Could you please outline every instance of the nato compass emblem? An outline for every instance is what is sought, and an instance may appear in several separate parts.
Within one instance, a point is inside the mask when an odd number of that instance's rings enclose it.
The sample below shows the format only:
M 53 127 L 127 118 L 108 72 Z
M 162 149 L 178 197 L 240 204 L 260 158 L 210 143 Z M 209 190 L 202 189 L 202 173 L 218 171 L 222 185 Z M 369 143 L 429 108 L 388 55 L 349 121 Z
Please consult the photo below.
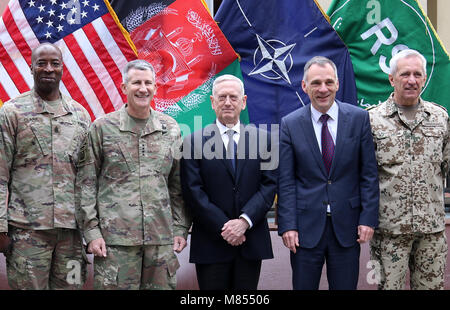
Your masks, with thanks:
M 291 84 L 288 74 L 293 65 L 293 61 L 291 53 L 296 44 L 287 45 L 279 40 L 272 39 L 267 41 L 263 39 L 257 34 L 258 46 L 254 53 L 253 60 L 255 67 L 249 74 L 250 75 L 260 74 L 268 79 L 274 80 L 282 78 L 284 80 L 288 83 Z

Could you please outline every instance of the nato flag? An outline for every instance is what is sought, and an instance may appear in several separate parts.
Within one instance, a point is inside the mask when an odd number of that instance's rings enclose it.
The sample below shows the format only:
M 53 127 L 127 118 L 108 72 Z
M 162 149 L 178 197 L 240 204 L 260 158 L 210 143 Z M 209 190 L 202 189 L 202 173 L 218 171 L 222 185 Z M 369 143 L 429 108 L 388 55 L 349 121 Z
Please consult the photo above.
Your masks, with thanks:
M 262 1 L 246 0 L 224 0 L 218 10 L 215 19 L 232 46 L 242 59 L 241 66 L 246 91 L 250 122 L 256 125 L 267 124 L 279 124 L 282 117 L 297 109 L 309 103 L 309 97 L 302 91 L 301 82 L 305 63 L 314 56 L 324 56 L 334 61 L 337 67 L 340 86 L 336 99 L 357 105 L 356 88 L 353 69 L 348 50 L 323 13 L 313 0 L 266 0 Z

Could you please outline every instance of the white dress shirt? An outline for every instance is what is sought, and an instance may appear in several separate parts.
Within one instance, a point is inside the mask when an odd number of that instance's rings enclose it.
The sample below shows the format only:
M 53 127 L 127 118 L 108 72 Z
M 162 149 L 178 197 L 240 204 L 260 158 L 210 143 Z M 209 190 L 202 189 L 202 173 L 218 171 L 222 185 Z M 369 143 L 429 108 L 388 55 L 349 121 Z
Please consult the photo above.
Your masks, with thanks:
M 227 133 L 226 135 L 227 130 L 232 129 L 235 131 L 234 136 L 233 134 L 233 139 L 235 142 L 237 146 L 239 141 L 240 135 L 240 123 L 239 119 L 238 121 L 233 127 L 229 128 L 224 125 L 217 119 L 216 120 L 216 124 L 219 129 L 222 140 L 224 144 L 226 151 L 227 149 L 229 139 Z M 244 218 L 247 222 L 249 224 L 249 228 L 248 229 L 252 228 L 253 224 L 250 218 L 244 213 L 240 215 L 240 218 Z
M 328 128 L 331 135 L 333 139 L 334 144 L 336 145 L 338 118 L 339 109 L 338 105 L 335 101 L 327 112 L 330 117 L 328 120 Z M 322 121 L 321 123 L 320 118 L 323 113 L 316 110 L 311 104 L 311 117 L 314 130 L 320 151 L 322 152 L 321 139 Z
M 338 120 L 339 108 L 337 103 L 333 102 L 332 106 L 329 109 L 326 114 L 328 114 L 329 118 L 327 123 L 328 125 L 328 129 L 332 137 L 334 143 L 336 146 L 337 128 L 338 124 Z M 318 111 L 311 104 L 311 117 L 314 130 L 320 151 L 322 153 L 321 139 L 322 123 L 320 120 L 320 118 L 323 113 Z M 332 212 L 329 203 L 327 206 L 327 212 Z
M 219 129 L 222 140 L 224 144 L 226 150 L 227 150 L 228 144 L 228 140 L 229 140 L 228 136 L 226 132 L 230 129 L 233 129 L 235 132 L 233 138 L 237 146 L 240 136 L 240 121 L 237 122 L 233 127 L 229 128 L 224 125 L 221 123 L 216 118 L 216 124 Z

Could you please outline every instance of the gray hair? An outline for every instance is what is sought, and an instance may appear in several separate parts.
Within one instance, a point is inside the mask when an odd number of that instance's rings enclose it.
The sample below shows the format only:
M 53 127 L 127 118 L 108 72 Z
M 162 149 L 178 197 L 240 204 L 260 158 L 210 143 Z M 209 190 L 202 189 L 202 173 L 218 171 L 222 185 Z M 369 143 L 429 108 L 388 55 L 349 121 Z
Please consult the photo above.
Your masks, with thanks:
M 136 59 L 127 63 L 122 72 L 122 76 L 123 82 L 125 85 L 127 83 L 129 78 L 128 74 L 131 69 L 135 69 L 145 71 L 150 70 L 152 73 L 153 79 L 156 83 L 156 76 L 155 71 L 152 65 L 148 62 L 144 60 L 140 59 Z
M 233 75 L 227 74 L 220 76 L 214 80 L 212 90 L 213 96 L 216 92 L 217 85 L 225 81 L 234 81 L 238 83 L 240 87 L 241 95 L 243 97 L 245 93 L 244 90 L 244 85 L 241 79 Z
M 336 81 L 338 81 L 338 77 L 337 68 L 334 62 L 326 57 L 322 56 L 316 56 L 312 58 L 305 64 L 304 68 L 304 72 L 302 81 L 306 83 L 307 79 L 307 76 L 309 68 L 314 64 L 316 64 L 322 67 L 323 67 L 327 64 L 331 65 L 334 71 L 336 79 Z
M 399 60 L 404 58 L 411 57 L 417 57 L 422 60 L 421 61 L 423 66 L 423 73 L 426 74 L 426 68 L 427 62 L 425 58 L 422 54 L 415 50 L 411 49 L 406 49 L 399 52 L 393 56 L 389 63 L 390 67 L 390 74 L 393 75 L 397 72 L 397 65 Z

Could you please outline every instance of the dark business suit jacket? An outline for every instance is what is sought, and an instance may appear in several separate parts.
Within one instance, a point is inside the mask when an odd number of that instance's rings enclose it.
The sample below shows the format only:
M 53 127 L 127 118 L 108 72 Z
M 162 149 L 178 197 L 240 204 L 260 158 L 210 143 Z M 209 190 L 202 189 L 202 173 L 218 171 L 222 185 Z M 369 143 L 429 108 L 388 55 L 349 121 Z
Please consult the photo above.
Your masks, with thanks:
M 213 124 L 185 138 L 183 146 L 183 157 L 181 161 L 181 177 L 183 196 L 186 206 L 191 210 L 193 218 L 190 252 L 190 263 L 216 263 L 229 262 L 240 253 L 245 259 L 256 260 L 267 259 L 273 257 L 271 242 L 266 215 L 273 203 L 276 189 L 277 179 L 276 170 L 261 170 L 261 163 L 265 162 L 267 152 L 252 153 L 252 151 L 261 149 L 266 150 L 271 148 L 270 140 L 261 135 L 262 131 L 252 126 L 242 126 L 238 146 L 236 166 L 234 173 L 229 159 L 225 159 L 225 149 L 217 126 Z M 221 229 L 228 220 L 238 218 L 242 213 L 246 213 L 253 222 L 253 227 L 245 232 L 246 240 L 241 246 L 231 246 L 221 237 Z
M 289 230 L 298 230 L 300 247 L 313 248 L 318 244 L 325 228 L 327 203 L 331 206 L 332 225 L 337 239 L 341 246 L 349 247 L 357 243 L 357 225 L 364 225 L 374 227 L 378 227 L 379 187 L 376 160 L 368 112 L 356 106 L 337 101 L 339 112 L 335 151 L 329 176 L 326 170 L 313 128 L 310 104 L 291 113 L 283 118 L 281 123 L 279 181 L 278 220 L 278 231 L 280 235 Z

